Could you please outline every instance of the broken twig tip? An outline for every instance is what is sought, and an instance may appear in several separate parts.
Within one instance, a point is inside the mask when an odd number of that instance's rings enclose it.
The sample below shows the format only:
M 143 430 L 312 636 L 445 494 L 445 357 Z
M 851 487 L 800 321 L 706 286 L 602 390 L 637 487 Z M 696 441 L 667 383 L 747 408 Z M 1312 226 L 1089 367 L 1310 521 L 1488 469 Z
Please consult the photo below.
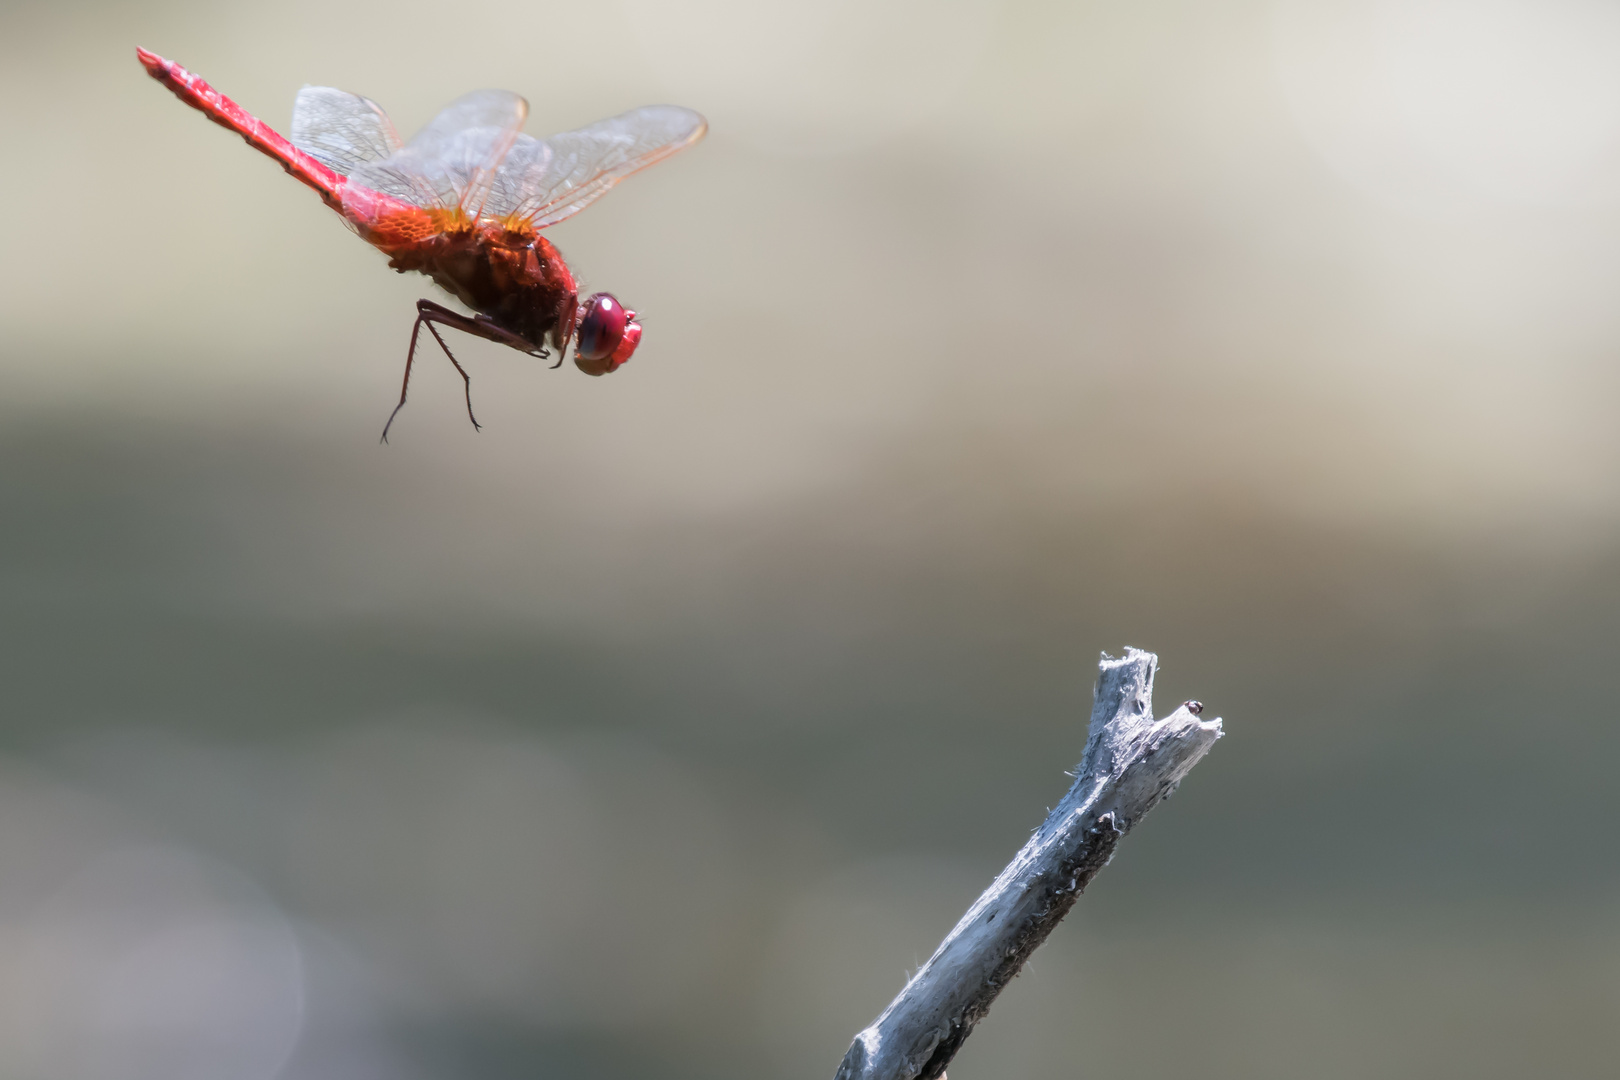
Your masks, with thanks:
M 834 1080 L 944 1080 L 946 1066 L 1004 987 L 1014 978 L 1096 875 L 1110 861 L 1124 835 L 1175 788 L 1222 734 L 1220 719 L 1190 721 L 1179 713 L 1155 722 L 1149 704 L 1158 657 L 1130 647 L 1122 658 L 1102 655 L 1083 759 L 1068 791 L 1019 852 L 872 1025 L 854 1037 Z M 1189 699 L 1181 707 L 1196 718 L 1205 709 L 1201 702 Z

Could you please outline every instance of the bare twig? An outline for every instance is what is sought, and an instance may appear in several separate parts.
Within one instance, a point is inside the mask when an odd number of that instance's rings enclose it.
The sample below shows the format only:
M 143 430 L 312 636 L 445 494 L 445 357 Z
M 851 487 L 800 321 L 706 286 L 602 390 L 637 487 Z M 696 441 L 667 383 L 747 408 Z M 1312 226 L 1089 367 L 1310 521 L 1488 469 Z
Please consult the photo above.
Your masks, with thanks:
M 1222 734 L 1220 719 L 1200 720 L 1201 704 L 1188 701 L 1160 722 L 1151 717 L 1151 688 L 1158 661 L 1154 654 L 1128 648 L 1123 659 L 1103 655 L 1085 750 L 1073 786 L 1013 860 L 967 912 L 929 960 L 874 1023 L 856 1036 L 834 1080 L 937 1080 L 995 998 L 1073 905 L 1079 893 L 1109 860 L 1120 838 L 1173 789 Z

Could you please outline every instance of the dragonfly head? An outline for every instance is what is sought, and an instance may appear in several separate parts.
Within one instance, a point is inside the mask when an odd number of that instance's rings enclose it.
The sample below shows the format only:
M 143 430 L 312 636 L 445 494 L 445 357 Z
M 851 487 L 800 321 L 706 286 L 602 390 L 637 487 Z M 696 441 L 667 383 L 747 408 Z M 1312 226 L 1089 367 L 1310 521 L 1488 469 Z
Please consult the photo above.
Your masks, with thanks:
M 642 331 L 635 312 L 627 309 L 612 295 L 604 292 L 592 295 L 582 307 L 578 325 L 575 365 L 588 374 L 599 375 L 614 371 L 629 359 L 638 345 Z

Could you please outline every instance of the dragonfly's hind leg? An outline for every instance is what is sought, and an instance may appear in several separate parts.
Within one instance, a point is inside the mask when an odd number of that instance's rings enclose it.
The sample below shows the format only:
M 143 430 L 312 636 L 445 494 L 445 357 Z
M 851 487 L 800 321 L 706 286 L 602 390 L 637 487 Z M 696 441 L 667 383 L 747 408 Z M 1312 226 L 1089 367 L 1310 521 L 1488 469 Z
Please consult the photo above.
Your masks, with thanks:
M 475 430 L 482 430 L 473 412 L 470 397 L 470 376 L 456 359 L 435 324 L 440 324 L 457 329 L 469 334 L 525 351 L 531 351 L 532 347 L 527 341 L 496 326 L 486 319 L 464 316 L 432 301 L 422 299 L 417 302 L 418 315 L 412 331 L 400 400 L 391 414 L 382 436 L 382 441 L 387 442 L 387 433 L 397 413 L 405 404 L 413 362 L 421 328 L 426 325 L 464 381 L 468 414 Z
M 398 403 L 392 411 L 386 423 L 380 439 L 383 444 L 388 442 L 388 433 L 395 418 L 406 402 L 414 357 L 420 330 L 424 320 L 420 312 L 413 326 L 403 378 L 401 396 Z
M 470 396 L 470 376 L 462 367 L 456 359 L 443 338 L 433 324 L 433 320 L 423 315 L 419 315 L 418 322 L 426 324 L 428 328 L 464 381 L 467 410 L 470 420 L 476 431 L 482 429 L 473 413 Z

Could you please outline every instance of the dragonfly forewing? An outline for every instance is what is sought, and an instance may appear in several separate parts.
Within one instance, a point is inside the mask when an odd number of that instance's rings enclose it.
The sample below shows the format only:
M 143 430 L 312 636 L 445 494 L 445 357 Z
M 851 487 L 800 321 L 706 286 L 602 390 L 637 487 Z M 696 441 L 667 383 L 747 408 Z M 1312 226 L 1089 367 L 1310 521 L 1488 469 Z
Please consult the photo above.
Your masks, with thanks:
M 521 195 L 511 213 L 537 230 L 564 220 L 599 198 L 621 180 L 699 141 L 708 129 L 703 116 L 686 108 L 663 105 L 635 109 L 582 128 L 550 137 L 542 142 L 550 151 L 549 160 L 538 159 L 506 185 Z

